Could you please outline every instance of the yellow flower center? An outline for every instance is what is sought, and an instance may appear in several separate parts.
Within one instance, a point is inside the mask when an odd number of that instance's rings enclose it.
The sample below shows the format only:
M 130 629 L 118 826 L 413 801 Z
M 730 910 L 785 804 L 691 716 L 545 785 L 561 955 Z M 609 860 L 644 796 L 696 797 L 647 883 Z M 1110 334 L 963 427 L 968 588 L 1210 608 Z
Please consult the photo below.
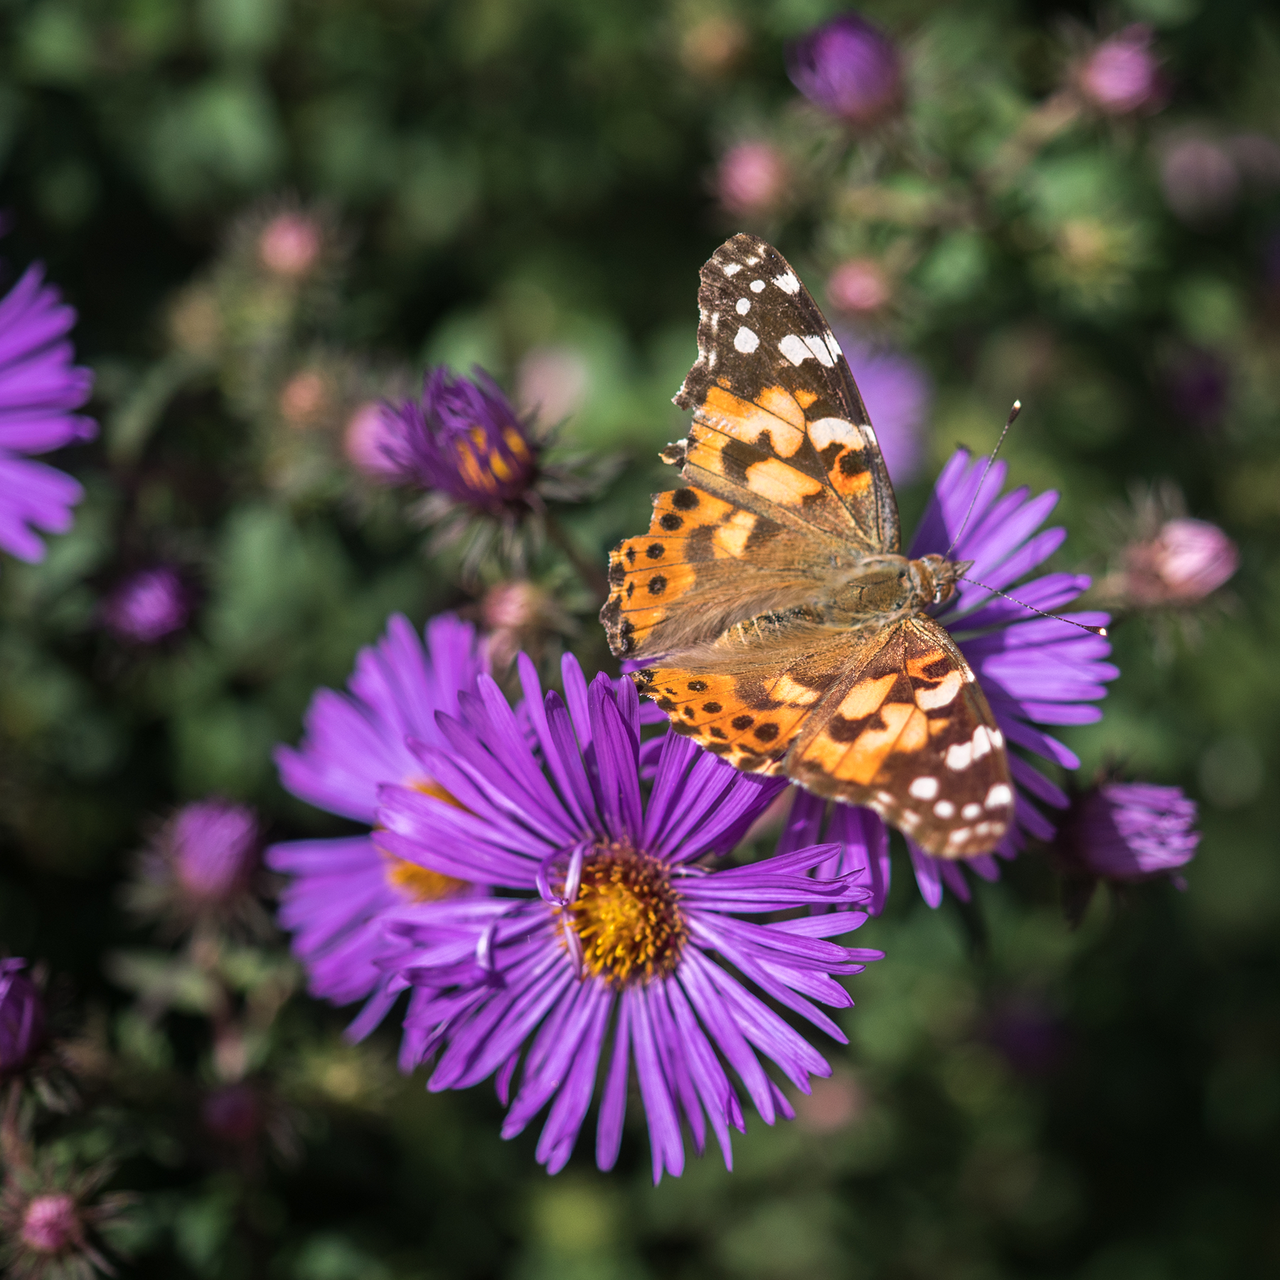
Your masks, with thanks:
M 405 859 L 383 853 L 386 864 L 385 877 L 388 884 L 409 901 L 420 903 L 435 901 L 450 897 L 468 887 L 466 881 L 437 872 Z M 416 791 L 442 800 L 458 808 L 464 808 L 449 792 L 430 778 L 407 779 L 406 785 Z
M 685 922 L 665 863 L 621 845 L 595 849 L 584 861 L 579 889 L 573 902 L 562 910 L 567 927 L 573 930 L 580 944 L 585 972 L 620 986 L 632 981 L 648 981 L 674 972 L 688 934 Z

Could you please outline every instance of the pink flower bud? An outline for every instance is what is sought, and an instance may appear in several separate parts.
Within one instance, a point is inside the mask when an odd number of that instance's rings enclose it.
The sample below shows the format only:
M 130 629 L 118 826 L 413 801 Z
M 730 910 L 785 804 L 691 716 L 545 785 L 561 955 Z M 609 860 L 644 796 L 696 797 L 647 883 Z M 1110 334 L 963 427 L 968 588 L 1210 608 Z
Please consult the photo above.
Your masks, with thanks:
M 902 100 L 902 67 L 897 49 L 878 29 L 855 13 L 843 13 L 804 36 L 787 50 L 787 69 L 792 82 L 809 100 L 827 112 L 860 127 L 871 124 L 898 110 Z
M 1188 602 L 1202 598 L 1229 580 L 1238 568 L 1239 559 L 1236 545 L 1217 526 L 1205 521 L 1188 518 L 1175 518 L 1165 523 L 1154 543 L 1149 543 L 1142 560 L 1158 577 L 1172 600 Z
M 1151 51 L 1152 33 L 1150 27 L 1136 23 L 1099 44 L 1078 71 L 1079 89 L 1094 107 L 1108 114 L 1121 115 L 1158 105 L 1162 87 L 1159 62 Z
M 304 276 L 313 268 L 319 257 L 322 245 L 321 229 L 314 220 L 302 213 L 290 212 L 277 215 L 269 222 L 260 235 L 258 245 L 259 256 L 264 266 L 274 274 L 295 278 Z
M 867 313 L 877 310 L 890 300 L 893 288 L 884 269 L 873 259 L 859 258 L 844 262 L 832 273 L 827 286 L 828 296 L 835 307 L 849 313 Z
M 388 457 L 382 446 L 392 438 L 391 408 L 378 401 L 369 401 L 359 406 L 349 420 L 343 436 L 343 450 L 347 458 L 356 469 L 368 478 L 387 484 L 398 484 L 402 478 L 399 466 Z
M 786 161 L 776 148 L 765 142 L 743 142 L 729 149 L 721 159 L 717 173 L 717 189 L 721 202 L 729 212 L 746 215 L 762 215 L 772 212 L 782 204 L 786 196 L 790 175 Z
M 39 1253 L 57 1254 L 81 1241 L 83 1231 L 76 1205 L 72 1197 L 64 1193 L 51 1193 L 36 1196 L 29 1202 L 22 1220 L 21 1239 L 27 1247 Z

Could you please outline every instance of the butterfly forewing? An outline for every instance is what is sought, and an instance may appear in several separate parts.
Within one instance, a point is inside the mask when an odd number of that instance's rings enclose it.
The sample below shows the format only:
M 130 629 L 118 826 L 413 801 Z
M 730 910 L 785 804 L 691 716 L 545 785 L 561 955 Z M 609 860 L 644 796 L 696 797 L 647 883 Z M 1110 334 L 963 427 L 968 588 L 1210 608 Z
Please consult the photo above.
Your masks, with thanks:
M 692 483 L 735 498 L 756 511 L 771 503 L 774 512 L 839 536 L 868 551 L 897 551 L 899 542 L 896 502 L 868 417 L 842 351 L 815 302 L 778 251 L 759 238 L 741 233 L 722 245 L 702 268 L 699 295 L 698 358 L 675 399 L 678 406 L 693 409 L 695 420 L 688 444 L 685 477 Z

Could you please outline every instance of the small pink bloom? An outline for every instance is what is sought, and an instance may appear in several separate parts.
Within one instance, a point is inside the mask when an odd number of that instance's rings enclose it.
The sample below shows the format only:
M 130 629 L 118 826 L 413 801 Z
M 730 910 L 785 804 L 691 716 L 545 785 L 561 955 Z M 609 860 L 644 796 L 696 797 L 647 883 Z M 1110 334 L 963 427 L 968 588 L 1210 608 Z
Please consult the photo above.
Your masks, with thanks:
M 853 12 L 841 14 L 812 31 L 789 47 L 787 54 L 787 69 L 792 82 L 809 100 L 827 112 L 857 126 L 871 125 L 896 111 L 901 105 L 903 89 L 901 59 L 895 46 L 877 28 Z
M 1158 104 L 1162 87 L 1159 62 L 1151 51 L 1152 33 L 1150 27 L 1136 23 L 1099 44 L 1079 70 L 1079 87 L 1088 100 L 1101 111 L 1115 115 L 1126 114 Z
M 1221 529 L 1209 522 L 1188 518 L 1176 518 L 1166 522 L 1155 541 L 1148 545 L 1142 558 L 1146 567 L 1158 577 L 1172 600 L 1190 602 L 1202 598 L 1229 580 L 1238 569 L 1239 559 L 1237 547 Z
M 28 1205 L 22 1222 L 21 1237 L 24 1244 L 37 1252 L 52 1254 L 58 1253 L 79 1242 L 82 1237 L 82 1229 L 76 1205 L 72 1197 L 64 1193 L 52 1193 L 34 1197 Z
M 875 311 L 888 302 L 892 294 L 892 288 L 888 276 L 880 265 L 872 259 L 860 258 L 844 262 L 834 270 L 828 282 L 827 291 L 833 305 L 844 312 L 863 313 Z
M 277 275 L 296 278 L 306 275 L 314 266 L 319 257 L 322 245 L 321 229 L 314 220 L 303 214 L 291 212 L 279 214 L 269 222 L 260 235 L 258 246 L 260 259 L 266 268 Z
M 741 143 L 729 149 L 721 159 L 717 175 L 717 190 L 722 203 L 729 212 L 741 214 L 765 214 L 777 208 L 785 198 L 790 176 L 788 166 L 783 156 L 770 144 L 758 141 Z
M 378 401 L 369 401 L 359 406 L 349 419 L 343 438 L 343 449 L 347 458 L 356 469 L 368 478 L 390 484 L 399 483 L 402 477 L 398 466 L 389 459 L 382 446 L 392 437 L 388 421 L 391 410 Z

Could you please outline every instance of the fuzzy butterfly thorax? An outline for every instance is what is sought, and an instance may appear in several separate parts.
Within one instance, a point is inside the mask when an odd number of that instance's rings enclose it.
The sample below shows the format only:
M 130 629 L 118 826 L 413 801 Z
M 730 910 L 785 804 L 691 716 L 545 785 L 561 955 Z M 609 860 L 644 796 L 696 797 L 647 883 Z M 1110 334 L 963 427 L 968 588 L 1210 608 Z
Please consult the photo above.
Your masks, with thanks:
M 656 495 L 648 533 L 623 541 L 610 557 L 610 596 L 600 614 L 615 655 L 656 660 L 634 675 L 638 688 L 668 714 L 674 728 L 743 771 L 785 775 L 818 795 L 870 807 L 932 855 L 967 858 L 992 851 L 1013 819 L 1014 796 L 1003 737 L 973 672 L 950 636 L 926 610 L 949 599 L 968 565 L 934 554 L 911 560 L 901 554 L 897 502 L 871 424 L 840 346 L 794 271 L 776 249 L 754 236 L 737 235 L 720 247 L 702 270 L 697 360 L 675 400 L 694 416 L 689 437 L 661 454 L 680 469 L 687 487 Z

